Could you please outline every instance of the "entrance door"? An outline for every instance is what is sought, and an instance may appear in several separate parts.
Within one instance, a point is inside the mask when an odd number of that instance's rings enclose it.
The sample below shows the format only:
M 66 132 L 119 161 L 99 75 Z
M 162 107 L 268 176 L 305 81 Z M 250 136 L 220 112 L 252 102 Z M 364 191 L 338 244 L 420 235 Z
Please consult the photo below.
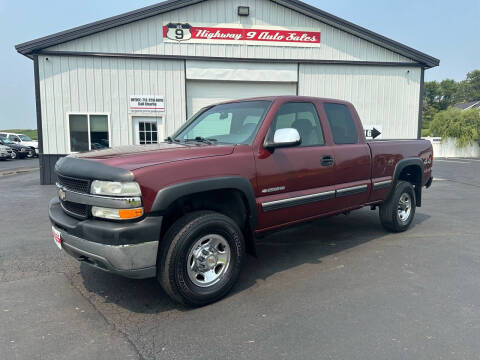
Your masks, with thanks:
M 132 119 L 133 123 L 134 139 L 134 144 L 139 145 L 156 144 L 164 140 L 164 134 L 163 119 L 160 117 L 138 116 L 133 116 Z

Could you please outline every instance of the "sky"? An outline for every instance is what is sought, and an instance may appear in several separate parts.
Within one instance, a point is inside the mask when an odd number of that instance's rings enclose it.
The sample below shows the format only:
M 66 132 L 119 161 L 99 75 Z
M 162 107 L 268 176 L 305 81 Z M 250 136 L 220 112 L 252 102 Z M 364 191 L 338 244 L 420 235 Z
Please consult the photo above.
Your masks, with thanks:
M 330 13 L 440 59 L 442 64 L 438 67 L 425 72 L 426 81 L 450 78 L 457 80 L 463 80 L 467 72 L 480 68 L 480 31 L 478 25 L 480 10 L 480 0 L 408 0 L 404 1 L 378 0 L 361 1 L 355 0 L 305 0 L 310 4 Z M 36 128 L 33 68 L 33 61 L 15 52 L 14 45 L 57 32 L 153 4 L 159 1 L 135 0 L 84 0 L 80 1 L 50 0 L 0 0 L 0 129 L 26 128 Z

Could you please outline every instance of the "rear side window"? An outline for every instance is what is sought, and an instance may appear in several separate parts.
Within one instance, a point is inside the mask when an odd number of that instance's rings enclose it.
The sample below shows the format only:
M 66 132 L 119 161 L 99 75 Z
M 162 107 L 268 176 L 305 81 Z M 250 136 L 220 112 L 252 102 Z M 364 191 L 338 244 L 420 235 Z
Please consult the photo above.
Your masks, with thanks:
M 349 109 L 346 105 L 342 104 L 329 103 L 325 103 L 324 107 L 333 136 L 335 144 L 356 144 L 358 141 L 358 135 L 355 123 L 352 117 Z
M 306 102 L 304 103 L 286 103 L 280 107 L 276 116 L 274 123 L 274 131 L 285 128 L 295 128 L 300 134 L 302 141 L 300 146 L 303 147 L 324 145 L 323 133 L 315 106 L 311 103 Z

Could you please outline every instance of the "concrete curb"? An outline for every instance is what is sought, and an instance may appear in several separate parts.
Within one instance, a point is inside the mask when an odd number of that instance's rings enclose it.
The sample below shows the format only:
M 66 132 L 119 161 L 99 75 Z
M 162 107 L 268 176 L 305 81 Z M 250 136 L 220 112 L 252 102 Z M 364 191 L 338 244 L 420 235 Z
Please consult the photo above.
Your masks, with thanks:
M 10 169 L 2 171 L 0 171 L 0 177 L 18 174 L 32 172 L 40 169 L 38 168 L 40 167 L 34 167 L 32 168 L 24 168 Z

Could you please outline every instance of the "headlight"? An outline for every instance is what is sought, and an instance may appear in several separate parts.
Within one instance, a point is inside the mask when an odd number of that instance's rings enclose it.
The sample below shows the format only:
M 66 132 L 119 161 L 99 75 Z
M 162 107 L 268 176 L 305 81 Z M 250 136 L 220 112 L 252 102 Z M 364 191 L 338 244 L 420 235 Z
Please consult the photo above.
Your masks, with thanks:
M 143 215 L 143 208 L 127 209 L 116 209 L 97 207 L 93 206 L 91 211 L 94 217 L 116 220 L 127 220 L 139 218 Z
M 118 182 L 114 182 L 102 181 L 94 180 L 91 185 L 91 193 L 96 195 L 119 196 L 141 196 L 141 192 L 139 184 L 135 182 L 124 182 L 126 183 Z

